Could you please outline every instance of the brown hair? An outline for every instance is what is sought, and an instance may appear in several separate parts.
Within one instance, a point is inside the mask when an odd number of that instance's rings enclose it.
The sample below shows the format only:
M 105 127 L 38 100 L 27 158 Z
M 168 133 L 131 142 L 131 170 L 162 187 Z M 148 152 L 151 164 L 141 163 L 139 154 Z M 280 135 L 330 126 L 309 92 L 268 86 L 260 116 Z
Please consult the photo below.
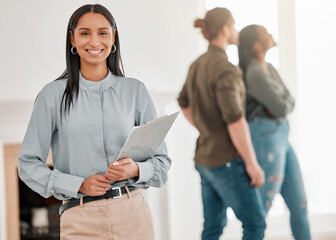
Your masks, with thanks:
M 226 8 L 221 8 L 217 7 L 207 12 L 204 19 L 199 18 L 195 20 L 194 25 L 197 28 L 201 28 L 204 38 L 210 41 L 217 37 L 219 33 L 223 26 L 227 24 L 228 22 L 232 17 L 232 15 L 230 11 Z

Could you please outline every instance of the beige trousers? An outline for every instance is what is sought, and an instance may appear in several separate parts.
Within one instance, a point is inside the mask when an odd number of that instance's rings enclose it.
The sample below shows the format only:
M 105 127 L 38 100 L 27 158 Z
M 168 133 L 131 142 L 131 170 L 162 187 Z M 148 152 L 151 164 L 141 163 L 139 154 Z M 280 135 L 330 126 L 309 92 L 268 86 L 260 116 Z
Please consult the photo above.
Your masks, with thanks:
M 61 235 L 61 240 L 144 240 L 154 240 L 154 231 L 152 214 L 147 202 L 142 193 L 142 189 L 137 189 L 131 192 L 123 194 L 121 198 L 115 199 L 110 198 L 91 202 L 83 204 L 70 208 L 63 212 L 60 219 Z

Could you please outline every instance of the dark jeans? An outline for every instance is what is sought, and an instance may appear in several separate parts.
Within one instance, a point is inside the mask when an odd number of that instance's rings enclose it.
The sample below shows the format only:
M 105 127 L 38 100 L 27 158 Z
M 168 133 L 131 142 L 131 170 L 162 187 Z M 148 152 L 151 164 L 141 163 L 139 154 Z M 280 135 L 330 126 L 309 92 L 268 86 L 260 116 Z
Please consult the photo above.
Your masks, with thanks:
M 228 207 L 231 207 L 237 217 L 242 223 L 244 240 L 259 240 L 263 239 L 266 225 L 264 217 L 262 201 L 259 190 L 251 186 L 250 185 L 250 180 L 245 170 L 244 162 L 240 159 L 235 159 L 217 168 L 207 168 L 196 164 L 195 166 L 200 175 L 201 179 L 202 195 L 203 205 L 204 223 L 202 235 L 202 240 L 218 240 L 223 233 L 223 229 L 227 223 L 226 211 Z
M 258 160 L 265 173 L 265 182 L 264 186 L 260 188 L 261 194 L 264 204 L 264 210 L 266 215 L 272 204 L 273 199 L 277 193 L 281 194 L 290 212 L 290 223 L 293 235 L 296 240 L 311 240 L 307 209 L 307 201 L 303 183 L 302 176 L 298 160 L 295 153 L 288 140 L 289 126 L 287 120 L 276 121 L 274 120 L 262 118 L 256 118 L 251 122 L 249 122 L 252 140 Z

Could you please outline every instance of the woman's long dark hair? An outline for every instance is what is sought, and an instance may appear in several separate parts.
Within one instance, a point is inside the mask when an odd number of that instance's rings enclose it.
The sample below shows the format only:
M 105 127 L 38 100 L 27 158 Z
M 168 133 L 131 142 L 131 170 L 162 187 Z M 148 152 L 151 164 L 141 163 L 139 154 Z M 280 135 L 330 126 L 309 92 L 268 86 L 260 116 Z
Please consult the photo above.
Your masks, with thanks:
M 75 55 L 71 53 L 70 30 L 74 35 L 74 29 L 76 28 L 78 21 L 82 15 L 86 13 L 91 12 L 102 14 L 111 24 L 112 30 L 116 29 L 115 40 L 114 44 L 116 48 L 116 52 L 110 54 L 107 58 L 107 65 L 111 72 L 115 75 L 120 76 L 124 76 L 124 70 L 121 57 L 120 50 L 120 46 L 117 26 L 115 21 L 111 13 L 104 6 L 97 4 L 93 5 L 89 4 L 83 6 L 79 8 L 74 12 L 70 18 L 67 29 L 66 46 L 66 69 L 55 81 L 65 78 L 68 78 L 67 85 L 63 94 L 60 110 L 61 120 L 62 118 L 62 107 L 64 103 L 64 113 L 69 112 L 72 105 L 75 99 L 77 99 L 79 91 L 79 78 L 80 62 L 80 58 L 78 54 Z
M 258 41 L 259 37 L 258 29 L 258 25 L 249 25 L 244 28 L 240 31 L 239 38 L 238 55 L 239 53 L 239 65 L 245 75 L 247 68 L 247 67 L 250 62 L 255 56 L 253 45 Z

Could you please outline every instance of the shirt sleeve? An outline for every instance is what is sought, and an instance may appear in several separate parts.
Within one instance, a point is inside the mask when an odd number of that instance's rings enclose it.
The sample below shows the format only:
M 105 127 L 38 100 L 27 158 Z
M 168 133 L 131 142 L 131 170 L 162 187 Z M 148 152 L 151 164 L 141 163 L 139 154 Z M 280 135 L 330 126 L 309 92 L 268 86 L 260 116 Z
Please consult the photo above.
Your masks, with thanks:
M 271 63 L 270 66 L 273 70 L 276 75 L 277 76 L 280 83 L 283 87 L 285 92 L 284 94 L 288 104 L 286 115 L 293 111 L 293 110 L 295 106 L 295 101 L 294 97 L 293 97 L 283 81 L 282 78 L 278 72 Z
M 222 118 L 224 122 L 228 125 L 240 119 L 245 116 L 245 97 L 241 95 L 246 91 L 241 88 L 245 86 L 238 81 L 242 81 L 240 72 L 232 66 L 232 68 L 220 73 L 215 84 L 215 95 L 218 107 Z
M 263 73 L 261 69 L 249 68 L 246 74 L 246 83 L 248 95 L 255 99 L 264 106 L 277 118 L 284 117 L 293 110 L 295 104 L 294 100 L 287 89 L 284 85 L 281 79 L 278 79 L 281 81 L 270 81 L 273 79 L 269 79 L 265 73 Z
M 61 200 L 73 197 L 78 198 L 78 190 L 84 178 L 63 173 L 56 169 L 52 170 L 46 165 L 46 162 L 50 147 L 53 135 L 57 130 L 55 103 L 53 105 L 52 90 L 48 84 L 42 90 L 35 101 L 33 110 L 24 139 L 22 143 L 18 159 L 19 164 L 18 173 L 21 180 L 30 188 L 44 197 L 47 198 L 53 195 L 57 198 Z
M 171 160 L 167 154 L 167 149 L 164 141 L 160 146 L 154 157 L 146 160 L 142 162 L 136 162 L 139 167 L 139 178 L 134 182 L 133 186 L 146 187 L 150 186 L 155 187 L 162 187 L 167 180 L 168 171 L 171 165 Z M 146 122 L 158 117 L 157 115 L 155 107 L 148 91 L 143 83 L 141 83 L 138 94 L 137 99 L 137 104 L 136 113 L 137 119 L 136 121 L 137 125 L 142 125 Z
M 181 108 L 185 108 L 189 107 L 189 103 L 188 88 L 188 83 L 193 81 L 193 80 L 195 73 L 195 64 L 197 63 L 193 63 L 189 68 L 188 74 L 187 77 L 185 84 L 184 84 L 182 89 L 177 100 L 179 105 Z
M 180 107 L 183 108 L 187 108 L 189 105 L 189 100 L 187 90 L 187 83 L 185 83 L 179 95 L 178 100 L 177 98 Z

